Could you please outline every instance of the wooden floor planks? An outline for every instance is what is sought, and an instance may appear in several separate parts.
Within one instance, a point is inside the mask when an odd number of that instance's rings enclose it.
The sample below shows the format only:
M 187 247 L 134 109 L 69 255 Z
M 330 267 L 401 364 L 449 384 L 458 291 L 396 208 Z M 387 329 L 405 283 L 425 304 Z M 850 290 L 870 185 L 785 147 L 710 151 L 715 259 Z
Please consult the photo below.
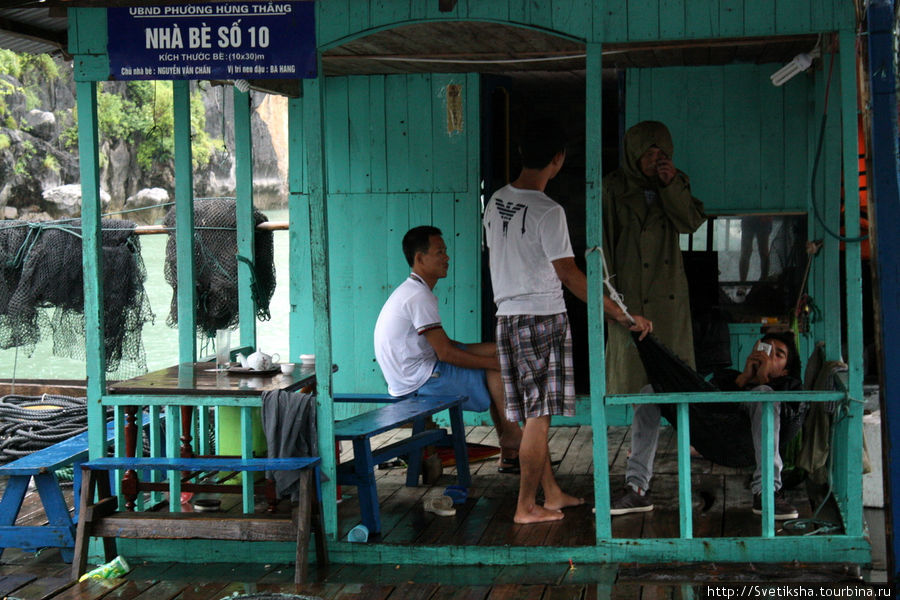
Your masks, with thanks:
M 547 565 L 437 568 L 412 565 L 334 565 L 324 570 L 312 567 L 309 574 L 315 583 L 294 585 L 292 566 L 233 563 L 202 566 L 171 563 L 137 564 L 126 579 L 71 584 L 68 579 L 69 566 L 62 563 L 57 550 L 49 550 L 36 557 L 10 548 L 0 564 L 0 599 L 7 596 L 27 600 L 216 600 L 236 594 L 273 593 L 306 595 L 329 600 L 585 600 L 600 598 L 684 598 L 681 584 L 649 582 L 617 577 L 616 565 Z M 440 517 L 423 510 L 423 499 L 441 492 L 456 480 L 455 468 L 447 468 L 435 486 L 406 487 L 404 466 L 376 470 L 383 524 L 382 543 L 411 545 L 572 546 L 594 544 L 592 431 L 590 427 L 553 428 L 549 443 L 551 458 L 561 461 L 555 470 L 562 489 L 587 500 L 583 506 L 566 509 L 564 521 L 528 526 L 515 525 L 512 520 L 518 489 L 518 475 L 498 473 L 497 457 L 471 464 L 473 479 L 466 502 L 457 506 L 455 517 Z M 695 456 L 691 461 L 694 537 L 759 535 L 759 518 L 752 514 L 749 480 L 752 469 L 727 469 Z M 678 537 L 678 525 L 676 440 L 671 427 L 661 431 L 653 489 L 654 512 L 613 518 L 613 537 Z M 611 488 L 621 487 L 630 443 L 629 428 L 608 428 L 607 449 Z M 359 505 L 354 487 L 343 487 L 343 501 L 338 508 L 340 537 L 359 522 Z M 45 521 L 36 493 L 27 498 L 20 524 L 38 524 Z M 474 443 L 497 444 L 492 427 L 469 427 L 468 440 Z M 410 434 L 409 430 L 396 430 L 376 437 L 375 445 L 388 444 Z M 812 514 L 803 494 L 791 491 L 788 496 L 805 517 Z M 352 449 L 344 443 L 340 460 L 352 459 Z M 227 501 L 238 508 L 236 496 Z
M 552 564 L 517 566 L 426 567 L 415 565 L 333 565 L 322 572 L 314 570 L 315 581 L 303 585 L 277 580 L 281 572 L 290 570 L 288 565 L 271 565 L 262 570 L 237 563 L 183 566 L 172 563 L 142 564 L 122 579 L 93 580 L 72 584 L 62 577 L 38 577 L 26 583 L 25 578 L 18 579 L 24 585 L 4 593 L 25 600 L 219 600 L 242 594 L 282 594 L 333 600 L 592 600 L 604 598 L 630 598 L 651 599 L 696 597 L 702 582 L 729 581 L 791 581 L 790 568 L 783 565 L 760 565 L 748 571 L 739 566 L 637 565 L 582 565 Z M 803 565 L 793 569 L 795 581 L 840 581 L 843 575 L 834 565 L 810 569 Z M 13 578 L 8 575 L 0 575 L 0 584 Z M 7 569 L 0 565 L 0 574 Z

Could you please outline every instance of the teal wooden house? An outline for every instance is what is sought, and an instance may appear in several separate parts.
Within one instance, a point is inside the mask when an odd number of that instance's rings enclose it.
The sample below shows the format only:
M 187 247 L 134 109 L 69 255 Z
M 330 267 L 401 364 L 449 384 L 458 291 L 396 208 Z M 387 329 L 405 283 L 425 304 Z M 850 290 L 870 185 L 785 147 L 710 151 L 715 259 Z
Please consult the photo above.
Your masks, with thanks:
M 372 350 L 372 329 L 381 304 L 408 273 L 399 242 L 408 227 L 428 223 L 442 228 L 450 253 L 451 274 L 436 287 L 445 326 L 452 339 L 477 340 L 491 334 L 493 318 L 480 222 L 483 201 L 516 174 L 515 142 L 519 125 L 530 115 L 552 111 L 564 121 L 572 139 L 565 171 L 547 190 L 566 206 L 576 255 L 601 244 L 601 177 L 618 165 L 620 139 L 626 127 L 647 119 L 664 121 L 674 134 L 676 165 L 691 176 L 694 194 L 703 201 L 711 221 L 682 244 L 684 251 L 733 257 L 706 270 L 715 294 L 729 298 L 735 309 L 729 325 L 732 363 L 741 366 L 764 318 L 786 321 L 804 287 L 821 317 L 802 322 L 802 356 L 821 343 L 826 359 L 847 361 L 843 390 L 761 394 L 606 395 L 600 255 L 586 255 L 590 302 L 574 309 L 580 394 L 578 415 L 554 426 L 590 426 L 595 434 L 623 421 L 632 403 L 672 402 L 683 419 L 690 403 L 799 400 L 836 405 L 830 476 L 842 523 L 838 530 L 813 536 L 776 536 L 770 503 L 764 502 L 761 535 L 748 537 L 694 536 L 688 428 L 678 427 L 678 529 L 668 537 L 615 537 L 608 512 L 610 484 L 607 437 L 593 435 L 593 497 L 596 507 L 593 544 L 573 546 L 352 544 L 343 540 L 335 501 L 324 501 L 324 523 L 332 561 L 353 563 L 468 564 L 749 561 L 869 562 L 870 554 L 861 504 L 863 352 L 860 244 L 835 239 L 843 221 L 846 238 L 859 236 L 858 161 L 858 23 L 854 1 L 844 0 L 457 0 L 324 0 L 313 3 L 315 78 L 250 79 L 251 92 L 234 89 L 239 249 L 252 256 L 252 183 L 249 95 L 265 91 L 288 95 L 290 154 L 290 273 L 279 275 L 279 284 L 291 286 L 290 356 L 314 350 L 317 357 L 319 449 L 333 447 L 335 421 L 368 409 L 367 404 L 333 403 L 335 393 L 383 394 L 386 390 Z M 69 10 L 69 40 L 77 81 L 84 213 L 91 455 L 103 454 L 103 407 L 147 404 L 147 397 L 107 394 L 100 320 L 98 154 L 96 84 L 110 78 L 108 7 L 139 3 L 96 1 Z M 749 216 L 767 216 L 800 240 L 824 240 L 818 254 L 792 258 L 800 273 L 775 304 L 753 304 L 739 272 L 740 223 Z M 194 321 L 189 79 L 174 79 L 180 363 L 198 360 Z M 237 543 L 144 541 L 123 551 L 145 556 L 205 557 L 244 548 Z M 249 268 L 242 264 L 240 346 L 255 346 L 255 327 Z M 770 77 L 798 54 L 817 54 L 811 67 L 777 87 Z M 336 461 L 332 452 L 322 452 L 323 497 L 335 498 Z M 177 453 L 178 405 L 168 407 L 167 449 Z M 251 554 L 260 561 L 293 555 L 288 545 L 270 544 Z M 250 405 L 229 400 L 243 410 L 244 453 L 250 456 Z M 767 270 L 787 269 L 792 249 L 775 258 Z M 764 469 L 763 498 L 772 497 L 772 469 Z M 224 404 L 216 398 L 200 398 L 196 406 Z M 751 261 L 748 271 L 758 274 L 763 265 Z M 762 464 L 773 464 L 771 443 Z

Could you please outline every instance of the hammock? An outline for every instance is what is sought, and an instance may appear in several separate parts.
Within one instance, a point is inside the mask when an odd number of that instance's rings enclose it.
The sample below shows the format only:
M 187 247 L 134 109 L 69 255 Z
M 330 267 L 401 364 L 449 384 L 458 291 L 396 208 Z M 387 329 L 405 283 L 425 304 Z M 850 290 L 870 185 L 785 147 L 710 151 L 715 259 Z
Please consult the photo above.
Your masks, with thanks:
M 690 443 L 702 456 L 718 464 L 731 467 L 744 467 L 756 465 L 749 414 L 737 403 L 723 403 L 689 404 Z M 705 380 L 686 363 L 650 333 L 641 341 L 635 332 L 633 337 L 649 380 L 656 393 L 697 392 L 712 392 L 719 391 L 715 385 Z M 800 430 L 806 413 L 806 403 L 790 403 L 782 402 L 780 406 L 781 428 L 779 451 L 784 457 L 787 446 Z M 660 404 L 661 415 L 677 429 L 676 404 Z

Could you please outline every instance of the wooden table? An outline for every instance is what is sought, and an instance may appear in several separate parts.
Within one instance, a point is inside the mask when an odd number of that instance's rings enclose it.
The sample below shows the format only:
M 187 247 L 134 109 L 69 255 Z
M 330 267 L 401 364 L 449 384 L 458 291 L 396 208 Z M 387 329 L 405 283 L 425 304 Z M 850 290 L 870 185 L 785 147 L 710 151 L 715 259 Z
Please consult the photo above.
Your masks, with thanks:
M 108 560 L 115 555 L 114 538 L 121 537 L 160 539 L 207 539 L 253 541 L 296 541 L 295 582 L 303 581 L 306 571 L 307 545 L 311 528 L 316 528 L 317 555 L 321 564 L 327 563 L 321 512 L 317 495 L 320 457 L 284 458 L 253 457 L 249 437 L 250 411 L 262 406 L 262 394 L 271 391 L 311 391 L 316 382 L 315 366 L 297 365 L 291 375 L 275 371 L 269 374 L 236 373 L 217 370 L 212 362 L 180 364 L 110 385 L 101 402 L 122 411 L 116 417 L 124 420 L 125 456 L 105 457 L 84 463 L 85 480 L 80 495 L 81 516 L 76 536 L 73 576 L 84 571 L 88 539 L 92 536 L 104 537 L 104 551 Z M 194 409 L 205 416 L 209 406 L 241 407 L 242 448 L 240 457 L 198 456 L 191 445 L 191 426 Z M 288 516 L 255 515 L 253 471 L 299 470 L 299 503 Z M 181 490 L 195 492 L 242 493 L 244 515 L 213 514 L 181 512 Z M 137 457 L 136 415 L 142 406 L 152 406 L 151 427 L 159 436 L 158 407 L 166 407 L 167 457 Z M 135 512 L 135 501 L 140 491 L 169 490 L 170 512 Z M 107 470 L 125 471 L 121 488 L 125 501 L 125 513 L 117 512 L 118 498 L 111 492 Z M 222 484 L 231 476 L 209 483 L 191 481 L 198 473 L 244 473 L 242 484 Z M 138 482 L 137 471 L 168 472 L 168 484 L 158 481 Z M 269 496 L 271 510 L 277 502 L 272 484 Z M 209 427 L 208 419 L 201 421 L 201 434 Z
M 155 371 L 134 378 L 108 385 L 109 394 L 152 394 L 202 396 L 258 396 L 265 391 L 277 390 L 298 391 L 305 387 L 315 384 L 315 365 L 297 365 L 292 374 L 286 375 L 279 372 L 267 375 L 230 373 L 215 369 L 215 363 L 207 362 L 184 363 Z
M 216 369 L 211 361 L 179 364 L 109 385 L 106 400 L 112 400 L 111 396 L 122 396 L 119 402 L 103 402 L 107 404 L 122 404 L 125 417 L 125 457 L 136 457 L 137 435 L 136 415 L 139 406 L 179 406 L 181 427 L 179 455 L 183 458 L 191 458 L 196 456 L 192 443 L 192 418 L 196 407 L 219 406 L 231 406 L 249 408 L 261 406 L 261 396 L 264 392 L 277 390 L 294 391 L 313 391 L 316 382 L 315 365 L 297 365 L 291 375 L 278 371 L 268 374 L 236 373 Z M 122 480 L 122 494 L 126 501 L 126 508 L 132 511 L 139 492 L 143 490 L 158 490 L 171 489 L 160 483 L 138 481 L 137 474 L 131 469 L 125 473 Z M 183 491 L 200 492 L 229 492 L 248 491 L 248 486 L 184 483 Z M 245 509 L 252 506 L 252 498 L 245 493 Z M 251 450 L 245 447 L 244 453 L 248 458 Z

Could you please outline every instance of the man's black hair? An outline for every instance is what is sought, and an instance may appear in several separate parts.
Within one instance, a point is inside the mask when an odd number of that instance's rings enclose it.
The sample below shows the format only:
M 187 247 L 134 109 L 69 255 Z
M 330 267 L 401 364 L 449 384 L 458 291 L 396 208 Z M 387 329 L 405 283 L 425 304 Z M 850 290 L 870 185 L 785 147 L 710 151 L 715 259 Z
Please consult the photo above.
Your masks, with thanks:
M 783 331 L 779 332 L 770 332 L 765 334 L 762 339 L 763 343 L 771 340 L 775 340 L 784 344 L 788 351 L 786 367 L 787 374 L 791 377 L 801 380 L 801 363 L 793 332 L 791 331 Z
M 542 117 L 530 121 L 524 131 L 519 144 L 519 151 L 524 168 L 541 169 L 547 166 L 558 153 L 566 151 L 567 136 L 561 123 L 556 119 L 548 117 Z
M 415 256 L 417 252 L 428 253 L 430 246 L 430 238 L 435 235 L 442 236 L 441 230 L 435 227 L 425 225 L 415 227 L 409 230 L 404 236 L 402 242 L 402 248 L 406 259 L 410 267 L 413 267 Z

